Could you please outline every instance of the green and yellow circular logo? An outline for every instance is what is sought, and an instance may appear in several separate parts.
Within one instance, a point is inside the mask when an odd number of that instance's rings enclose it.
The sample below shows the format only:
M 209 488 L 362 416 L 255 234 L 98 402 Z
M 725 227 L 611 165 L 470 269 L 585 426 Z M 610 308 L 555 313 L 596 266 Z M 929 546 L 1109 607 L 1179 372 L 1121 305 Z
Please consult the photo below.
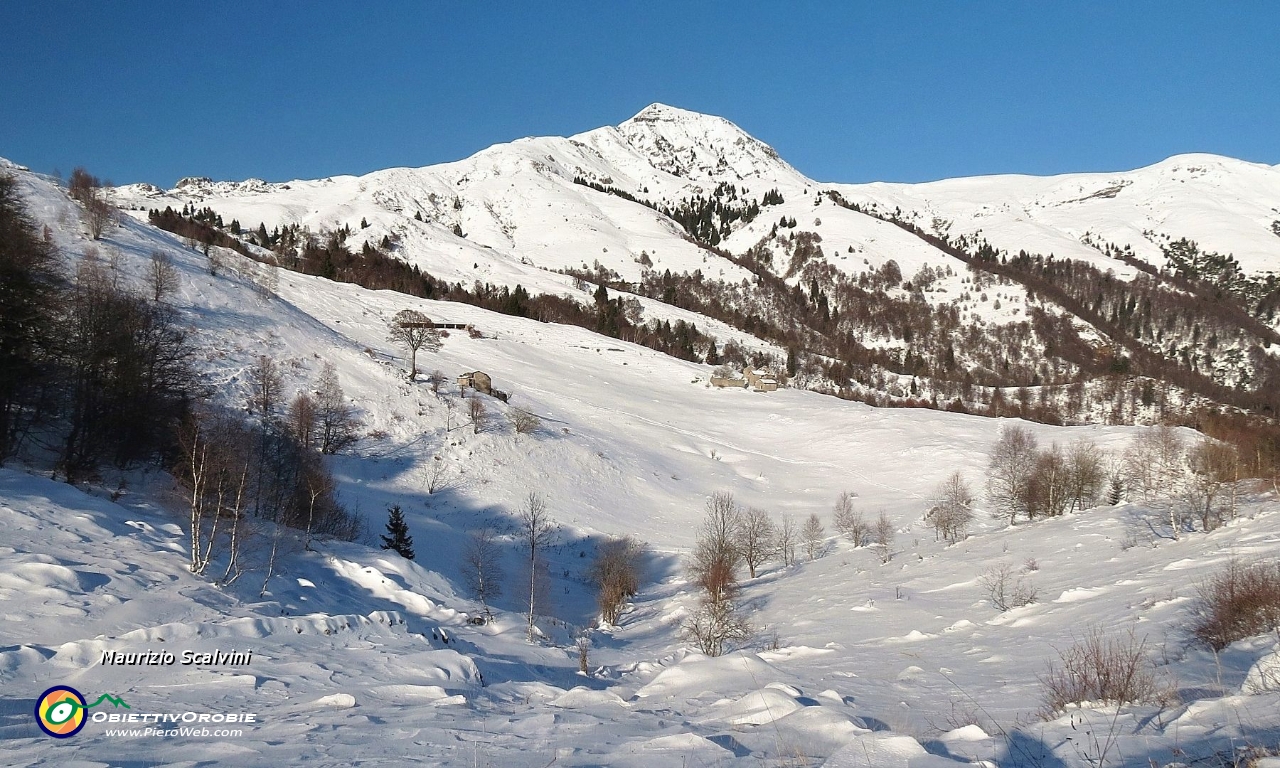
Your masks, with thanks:
M 73 688 L 59 685 L 48 689 L 37 700 L 34 714 L 37 722 L 42 730 L 50 736 L 57 738 L 65 738 L 75 735 L 84 727 L 86 720 L 86 701 L 82 694 Z

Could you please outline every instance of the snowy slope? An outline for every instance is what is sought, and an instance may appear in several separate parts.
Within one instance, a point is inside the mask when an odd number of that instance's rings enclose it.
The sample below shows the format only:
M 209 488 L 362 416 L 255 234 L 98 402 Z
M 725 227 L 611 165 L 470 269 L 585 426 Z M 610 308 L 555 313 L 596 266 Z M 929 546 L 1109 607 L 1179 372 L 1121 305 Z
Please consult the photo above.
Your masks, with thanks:
M 809 268 L 839 272 L 854 281 L 894 260 L 911 286 L 887 291 L 897 300 L 921 299 L 983 329 L 1025 323 L 1033 306 L 1059 316 L 1066 310 L 1014 283 L 978 278 L 959 260 L 883 221 L 836 205 L 824 194 L 835 190 L 847 201 L 901 214 L 927 231 L 984 238 L 998 248 L 1081 259 L 1127 279 L 1139 274 L 1138 267 L 1103 253 L 1108 247 L 1129 248 L 1138 259 L 1162 267 L 1161 246 L 1183 237 L 1197 240 L 1203 250 L 1235 254 L 1246 273 L 1280 272 L 1280 168 L 1206 155 L 1185 155 L 1129 172 L 955 179 L 924 184 L 828 184 L 805 178 L 766 145 L 724 119 L 655 103 L 626 122 L 567 137 L 527 138 L 492 146 L 464 160 L 421 168 L 394 168 L 368 174 L 282 183 L 185 179 L 168 192 L 146 184 L 118 188 L 114 199 L 141 221 L 150 208 L 208 207 L 247 230 L 299 223 L 316 233 L 349 227 L 349 248 L 392 238 L 395 255 L 440 279 L 469 286 L 478 282 L 568 296 L 590 303 L 560 271 L 606 272 L 632 284 L 661 273 L 694 274 L 749 294 L 756 278 L 746 268 L 694 243 L 679 224 L 651 207 L 574 182 L 581 179 L 663 207 L 708 200 L 728 184 L 742 206 L 776 188 L 785 202 L 763 206 L 754 221 L 735 221 L 718 246 L 740 256 L 756 246 L 772 251 L 771 269 L 792 284 L 809 285 L 781 238 L 809 232 L 821 237 L 822 255 Z M 750 350 L 779 351 L 723 324 L 644 298 L 646 319 L 686 320 L 723 343 L 733 338 Z M 859 344 L 896 354 L 906 346 L 900 330 L 848 328 Z M 1231 349 L 1206 366 L 1226 384 L 1257 374 L 1231 361 L 1247 359 L 1247 349 Z M 1078 316 L 1071 321 L 1085 342 L 1104 349 L 1113 340 Z M 999 353 L 1042 357 L 1053 341 L 1030 335 L 1026 347 Z M 960 365 L 990 367 L 995 357 L 985 353 L 973 358 L 961 354 Z M 935 276 L 928 289 L 917 293 L 918 277 L 926 266 Z M 770 238 L 779 220 L 796 222 Z M 1061 372 L 1075 365 L 1058 361 Z
M 1132 268 L 1117 260 L 1104 258 L 1086 239 L 1098 244 L 1131 245 L 1138 257 L 1158 267 L 1166 263 L 1160 248 L 1161 238 L 1197 240 L 1203 250 L 1234 254 L 1245 272 L 1280 272 L 1280 239 L 1271 227 L 1280 219 L 1280 167 L 1206 154 L 1186 154 L 1128 172 L 1067 174 L 1049 177 L 1007 175 L 947 180 L 922 184 L 871 184 L 835 186 L 852 202 L 877 202 L 883 211 L 898 207 L 917 216 L 919 223 L 928 229 L 935 217 L 950 223 L 951 235 L 979 232 L 998 248 L 1090 260 L 1123 276 L 1132 274 Z
M 884 211 L 898 208 L 929 230 L 936 219 L 953 235 L 979 232 L 999 248 L 1072 256 L 1131 277 L 1135 269 L 1098 251 L 1107 245 L 1132 246 L 1138 257 L 1161 267 L 1160 243 L 1184 237 L 1198 241 L 1203 249 L 1235 254 L 1246 272 L 1280 271 L 1280 239 L 1271 228 L 1280 217 L 1280 168 L 1210 155 L 1182 155 L 1129 172 L 1068 174 L 1050 177 L 1000 176 L 957 179 L 921 184 L 833 184 L 808 180 L 779 157 L 773 149 L 721 118 L 654 104 L 619 126 L 601 128 L 568 138 L 531 138 L 493 146 L 463 161 L 416 169 L 392 169 L 363 176 L 271 184 L 256 179 L 237 183 L 188 178 L 167 193 L 149 185 L 132 185 L 116 190 L 121 205 L 143 208 L 204 204 L 247 227 L 301 222 L 317 230 L 371 222 L 363 235 L 376 241 L 389 232 L 407 234 L 406 257 L 454 279 L 458 263 L 476 260 L 471 252 L 494 249 L 491 255 L 554 270 L 599 262 L 631 281 L 640 275 L 636 260 L 642 251 L 652 256 L 656 270 L 702 271 L 734 281 L 744 276 L 726 261 L 707 267 L 706 254 L 683 240 L 680 228 L 646 207 L 571 183 L 578 175 L 661 204 L 709 193 L 719 183 L 736 183 L 748 198 L 777 187 L 792 204 L 785 209 L 766 208 L 749 232 L 735 232 L 730 248 L 736 252 L 754 244 L 780 215 L 793 215 L 805 229 L 814 216 L 832 218 L 828 205 L 816 215 L 810 203 L 819 191 L 835 189 L 852 202 L 876 202 Z M 909 260 L 920 245 L 883 240 L 871 251 Z M 496 280 L 517 278 L 491 270 L 468 276 Z M 459 244 L 450 232 L 459 224 L 470 243 Z M 848 244 L 866 245 L 865 239 L 853 234 Z M 947 263 L 949 257 L 936 253 L 934 263 Z

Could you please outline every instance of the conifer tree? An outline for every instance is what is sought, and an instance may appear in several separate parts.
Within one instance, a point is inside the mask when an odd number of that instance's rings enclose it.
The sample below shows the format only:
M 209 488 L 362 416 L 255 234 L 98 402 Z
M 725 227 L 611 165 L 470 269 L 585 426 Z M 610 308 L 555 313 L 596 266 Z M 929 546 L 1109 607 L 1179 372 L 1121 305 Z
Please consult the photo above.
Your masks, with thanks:
M 380 535 L 383 542 L 381 549 L 392 549 L 406 559 L 413 560 L 415 556 L 412 539 L 406 522 L 399 505 L 394 505 L 389 508 L 389 515 L 386 527 L 389 535 Z

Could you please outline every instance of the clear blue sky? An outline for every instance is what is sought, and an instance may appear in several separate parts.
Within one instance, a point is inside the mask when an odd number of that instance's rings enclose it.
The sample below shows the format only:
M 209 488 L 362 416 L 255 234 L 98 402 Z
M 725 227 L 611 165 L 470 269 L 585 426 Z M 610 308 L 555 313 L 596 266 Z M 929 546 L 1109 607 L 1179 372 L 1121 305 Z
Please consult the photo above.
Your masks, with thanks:
M 804 174 L 830 181 L 917 180 L 1000 172 L 1046 173 L 1133 168 L 1182 152 L 1212 152 L 1280 164 L 1280 4 L 1273 2 L 779 2 L 389 2 L 65 2 L 61 0 L 0 1 L 0 155 L 45 172 L 80 165 L 116 182 L 150 181 L 167 187 L 184 175 L 285 180 L 454 161 L 488 145 L 528 135 L 565 135 L 620 122 L 654 101 L 726 117 L 775 148 Z

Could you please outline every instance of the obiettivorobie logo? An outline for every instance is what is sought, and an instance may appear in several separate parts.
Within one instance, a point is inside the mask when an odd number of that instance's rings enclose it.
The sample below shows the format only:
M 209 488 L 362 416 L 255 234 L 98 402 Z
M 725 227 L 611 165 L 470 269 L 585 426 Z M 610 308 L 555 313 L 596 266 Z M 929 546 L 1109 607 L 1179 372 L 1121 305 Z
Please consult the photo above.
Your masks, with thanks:
M 117 707 L 130 708 L 130 706 L 120 698 L 111 694 L 103 694 L 91 704 L 86 703 L 85 697 L 77 690 L 68 686 L 60 685 L 48 689 L 38 698 L 34 712 L 37 723 L 46 734 L 55 738 L 68 738 L 82 730 L 87 721 L 86 710 L 99 705 L 106 701 Z
M 117 710 L 132 710 L 131 706 L 118 696 L 111 694 L 103 694 L 90 704 L 79 691 L 69 686 L 59 685 L 48 689 L 37 699 L 34 715 L 38 725 L 47 735 L 56 738 L 68 738 L 80 732 L 89 721 L 123 727 L 106 729 L 105 736 L 109 738 L 167 737 L 212 737 L 216 738 L 237 737 L 243 735 L 243 729 L 229 729 L 216 727 L 223 724 L 239 724 L 256 726 L 259 722 L 259 714 L 252 712 L 225 711 L 203 712 L 188 711 L 166 712 L 122 712 Z M 105 703 L 110 703 L 117 711 L 105 711 L 105 707 L 89 715 L 86 711 Z

